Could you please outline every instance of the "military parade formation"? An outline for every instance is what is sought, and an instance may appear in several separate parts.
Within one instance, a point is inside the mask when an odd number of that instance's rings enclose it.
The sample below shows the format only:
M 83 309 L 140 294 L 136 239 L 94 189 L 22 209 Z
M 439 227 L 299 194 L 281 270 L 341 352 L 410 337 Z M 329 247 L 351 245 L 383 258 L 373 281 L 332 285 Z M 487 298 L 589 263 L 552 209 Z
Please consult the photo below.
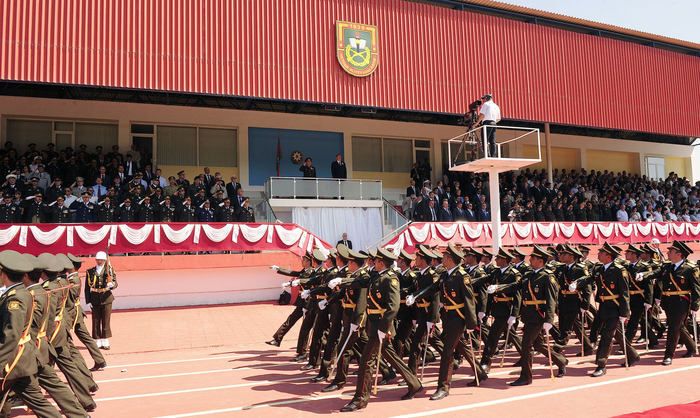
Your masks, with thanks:
M 423 390 L 425 364 L 439 361 L 437 389 L 429 398 L 437 401 L 449 395 L 454 373 L 463 364 L 473 378 L 467 385 L 476 388 L 486 381 L 495 361 L 503 367 L 507 350 L 517 350 L 520 375 L 510 386 L 530 385 L 533 381 L 533 356 L 538 352 L 546 358 L 552 380 L 566 376 L 569 353 L 580 357 L 595 355 L 593 377 L 605 376 L 615 342 L 625 360 L 620 365 L 629 369 L 643 356 L 632 344 L 644 344 L 646 351 L 656 348 L 666 333 L 662 366 L 672 365 L 677 348 L 685 346 L 684 358 L 698 355 L 696 314 L 700 305 L 700 271 L 696 263 L 687 259 L 693 252 L 684 242 L 674 241 L 664 256 L 656 246 L 628 244 L 624 249 L 606 242 L 598 251 L 597 262 L 589 259 L 590 248 L 565 244 L 547 247 L 534 246 L 528 255 L 518 247 L 508 251 L 501 247 L 497 253 L 450 243 L 442 249 L 419 245 L 412 254 L 402 249 L 397 254 L 384 248 L 357 252 L 341 244 L 327 252 L 317 248 L 301 257 L 302 270 L 292 271 L 274 265 L 270 268 L 291 279 L 282 284 L 283 290 L 299 287 L 294 310 L 267 344 L 279 347 L 285 335 L 298 321 L 302 322 L 293 362 L 303 363 L 302 371 L 319 371 L 310 381 L 327 385 L 319 390 L 324 393 L 340 390 L 348 383 L 349 363 L 358 361 L 357 380 L 354 396 L 340 411 L 347 412 L 365 408 L 378 386 L 391 384 L 400 374 L 407 391 L 400 399 L 411 399 Z M 565 350 L 574 335 L 581 345 L 574 352 Z
M 0 362 L 3 366 L 3 378 L 0 388 L 0 417 L 10 417 L 12 405 L 23 404 L 38 417 L 85 417 L 97 407 L 93 396 L 99 389 L 91 373 L 104 369 L 107 365 L 100 349 L 108 350 L 111 333 L 109 322 L 113 297 L 112 292 L 117 286 L 116 275 L 105 252 L 99 252 L 95 257 L 97 265 L 87 271 L 85 296 L 92 309 L 92 333 L 88 332 L 80 302 L 82 283 L 78 271 L 85 260 L 69 254 L 42 254 L 38 256 L 6 250 L 0 253 L 0 265 L 2 286 L 0 300 L 0 317 L 2 324 L 0 331 Z M 86 346 L 95 363 L 90 369 L 73 342 L 74 335 Z M 55 365 L 61 371 L 67 383 L 63 382 L 57 375 Z M 42 388 L 59 408 L 54 407 L 44 395 Z

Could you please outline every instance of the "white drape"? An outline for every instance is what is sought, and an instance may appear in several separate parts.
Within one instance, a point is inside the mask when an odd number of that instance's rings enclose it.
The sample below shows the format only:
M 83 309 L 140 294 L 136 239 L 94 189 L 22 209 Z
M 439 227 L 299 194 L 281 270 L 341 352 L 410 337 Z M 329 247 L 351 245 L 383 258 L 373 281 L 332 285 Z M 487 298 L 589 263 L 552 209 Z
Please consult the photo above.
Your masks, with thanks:
M 380 208 L 330 208 L 326 207 L 318 208 L 308 207 L 310 208 L 292 208 L 292 222 L 310 231 L 331 245 L 335 245 L 342 237 L 342 233 L 347 233 L 355 251 L 361 250 L 379 241 L 383 235 L 383 225 Z
M 14 239 L 20 230 L 20 226 L 18 225 L 14 225 L 12 226 L 11 226 L 7 229 L 0 231 L 0 246 L 2 246 L 6 245 Z
M 175 244 L 179 244 L 187 240 L 192 233 L 194 229 L 195 224 L 189 224 L 177 231 L 176 231 L 167 225 L 162 225 L 162 231 L 169 241 Z
M 208 239 L 214 242 L 218 243 L 224 241 L 228 236 L 233 228 L 233 224 L 227 224 L 221 228 L 215 228 L 207 224 L 203 224 L 202 227 L 203 230 Z
M 94 245 L 102 241 L 107 235 L 111 229 L 111 225 L 105 225 L 97 230 L 93 231 L 89 230 L 85 227 L 81 226 L 76 226 L 75 231 L 78 235 L 82 241 L 90 245 Z
M 33 236 L 36 241 L 43 245 L 51 245 L 58 241 L 58 240 L 63 234 L 66 228 L 65 226 L 58 226 L 51 230 L 46 232 L 41 231 L 38 227 L 34 226 L 30 226 L 29 228 Z
M 240 227 L 241 233 L 245 239 L 249 242 L 253 243 L 257 243 L 267 233 L 268 227 L 267 225 L 261 225 L 257 227 L 250 227 L 246 225 L 241 225 Z
M 295 228 L 291 230 L 288 230 L 283 227 L 279 225 L 275 225 L 274 227 L 278 237 L 285 245 L 290 246 L 294 244 L 299 240 L 302 235 L 304 231 L 300 228 Z
M 134 245 L 139 245 L 143 243 L 147 239 L 151 232 L 153 228 L 153 224 L 149 224 L 137 229 L 133 229 L 125 225 L 119 225 L 119 229 L 123 237 L 130 243 Z
M 652 225 L 651 223 L 646 222 L 644 223 L 637 223 L 633 224 L 636 226 L 638 232 L 644 236 L 646 236 L 650 234 L 651 233 Z

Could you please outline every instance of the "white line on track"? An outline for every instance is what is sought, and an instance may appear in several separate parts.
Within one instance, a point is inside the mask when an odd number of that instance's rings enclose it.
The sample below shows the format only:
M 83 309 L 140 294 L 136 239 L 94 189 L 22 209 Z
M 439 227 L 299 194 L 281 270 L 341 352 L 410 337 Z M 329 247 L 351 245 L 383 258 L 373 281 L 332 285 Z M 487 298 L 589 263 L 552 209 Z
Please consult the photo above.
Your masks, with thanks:
M 164 378 L 168 378 L 184 376 L 188 376 L 213 373 L 234 372 L 239 371 L 272 367 L 299 366 L 295 363 L 291 363 L 287 364 L 276 364 L 272 365 L 250 366 L 238 368 L 233 368 L 223 369 L 204 371 L 188 372 L 173 374 L 156 375 L 136 377 L 130 377 L 118 379 L 99 380 L 95 383 L 108 383 L 128 381 Z
M 104 369 L 123 368 L 141 366 L 143 366 L 169 364 L 189 362 L 206 361 L 210 360 L 227 359 L 241 359 L 245 358 L 258 357 L 258 355 L 233 355 L 231 356 L 215 356 L 203 358 L 191 359 L 186 359 L 165 361 L 142 363 L 128 364 L 124 365 L 108 366 Z

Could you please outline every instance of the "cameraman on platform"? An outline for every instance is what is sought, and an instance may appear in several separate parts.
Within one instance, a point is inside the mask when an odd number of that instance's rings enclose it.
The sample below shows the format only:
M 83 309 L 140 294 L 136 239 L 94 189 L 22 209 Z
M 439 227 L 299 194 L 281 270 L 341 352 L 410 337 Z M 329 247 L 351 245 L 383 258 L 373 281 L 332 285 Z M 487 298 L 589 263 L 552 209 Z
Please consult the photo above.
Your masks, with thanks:
M 500 107 L 492 101 L 492 94 L 486 94 L 481 99 L 483 100 L 483 104 L 480 109 L 477 124 L 481 123 L 484 125 L 494 126 L 495 127 L 486 127 L 486 133 L 489 144 L 489 156 L 493 158 L 496 157 L 496 151 L 495 136 L 496 130 L 495 125 L 501 120 Z

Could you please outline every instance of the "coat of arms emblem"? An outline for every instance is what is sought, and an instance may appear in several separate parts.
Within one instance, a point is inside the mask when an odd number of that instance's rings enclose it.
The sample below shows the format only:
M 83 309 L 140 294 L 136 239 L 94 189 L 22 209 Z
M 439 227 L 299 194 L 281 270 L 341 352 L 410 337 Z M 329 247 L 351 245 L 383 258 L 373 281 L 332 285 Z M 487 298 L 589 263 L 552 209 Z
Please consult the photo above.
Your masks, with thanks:
M 369 25 L 348 22 L 336 21 L 337 57 L 341 66 L 344 70 L 352 75 L 359 77 L 366 77 L 373 73 L 377 68 L 379 59 L 379 54 L 377 32 L 377 27 Z

